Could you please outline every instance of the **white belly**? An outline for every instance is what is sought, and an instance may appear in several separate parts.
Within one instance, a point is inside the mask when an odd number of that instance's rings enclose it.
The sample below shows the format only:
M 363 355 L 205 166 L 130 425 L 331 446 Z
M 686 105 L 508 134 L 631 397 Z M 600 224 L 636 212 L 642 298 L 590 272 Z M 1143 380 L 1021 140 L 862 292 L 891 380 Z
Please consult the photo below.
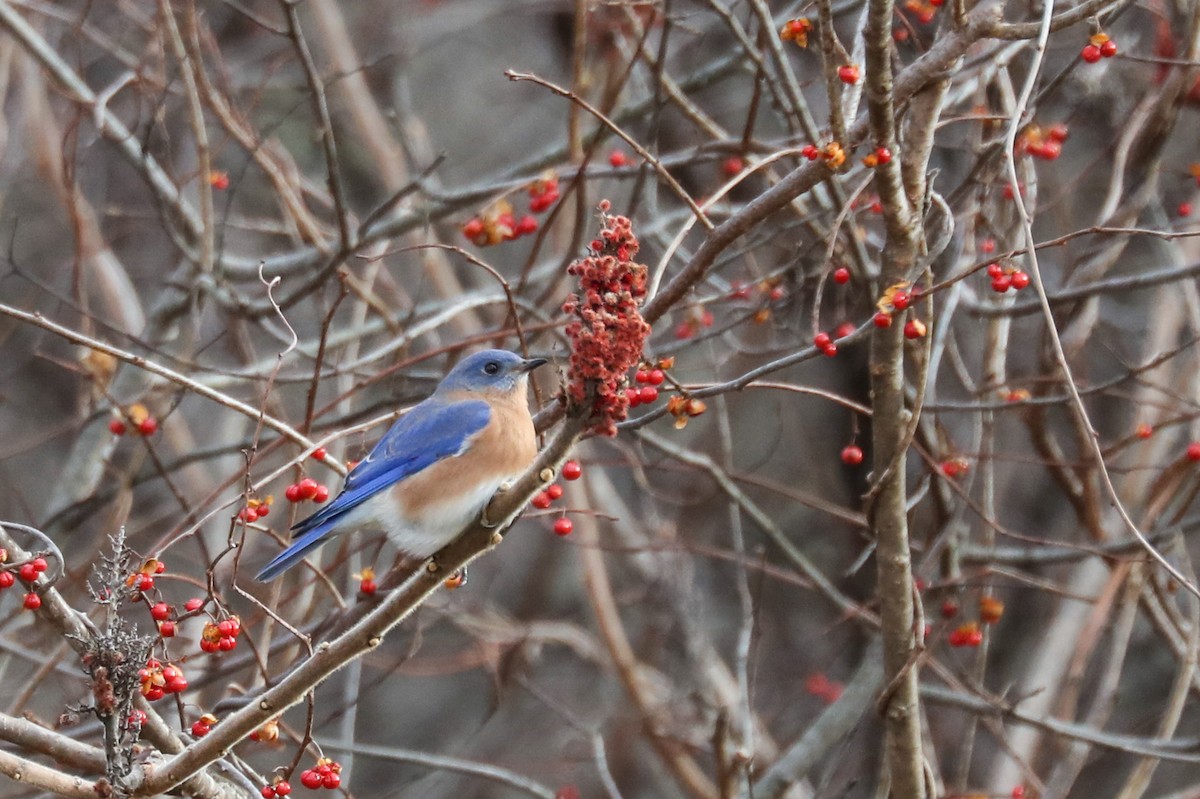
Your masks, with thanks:
M 419 515 L 411 514 L 402 508 L 392 491 L 382 491 L 348 512 L 342 526 L 353 529 L 372 528 L 382 530 L 397 548 L 408 555 L 422 558 L 430 556 L 454 539 L 470 523 L 477 520 L 488 502 L 502 483 L 517 479 L 518 474 L 508 478 L 483 482 L 464 492 L 455 501 L 439 503 L 436 507 L 425 507 Z

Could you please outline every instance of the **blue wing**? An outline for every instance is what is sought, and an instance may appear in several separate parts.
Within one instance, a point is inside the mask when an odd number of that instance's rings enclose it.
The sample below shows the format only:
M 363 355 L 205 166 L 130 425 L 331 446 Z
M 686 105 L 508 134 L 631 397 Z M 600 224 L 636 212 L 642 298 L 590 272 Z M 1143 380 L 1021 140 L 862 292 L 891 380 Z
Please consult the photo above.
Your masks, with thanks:
M 482 400 L 448 403 L 426 399 L 393 425 L 367 457 L 350 472 L 341 493 L 328 505 L 293 527 L 293 542 L 256 576 L 259 581 L 269 581 L 300 561 L 329 538 L 346 513 L 382 491 L 444 458 L 459 454 L 472 437 L 487 425 L 491 412 L 488 404 Z

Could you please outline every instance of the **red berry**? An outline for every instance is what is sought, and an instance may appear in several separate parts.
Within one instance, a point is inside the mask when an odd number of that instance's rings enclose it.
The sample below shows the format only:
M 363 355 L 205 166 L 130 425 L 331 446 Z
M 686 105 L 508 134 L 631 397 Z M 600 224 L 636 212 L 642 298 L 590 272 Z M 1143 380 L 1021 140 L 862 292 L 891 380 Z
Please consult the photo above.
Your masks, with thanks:
M 628 165 L 629 161 L 628 157 L 625 152 L 619 149 L 614 149 L 609 155 L 608 159 L 611 166 L 615 168 L 623 167 Z
M 193 723 L 191 730 L 193 736 L 199 738 L 203 737 L 212 731 L 210 725 L 201 720 L 198 720 Z
M 368 596 L 376 593 L 378 587 L 376 580 L 369 578 L 361 579 L 359 589 L 361 593 Z
M 818 349 L 824 350 L 830 346 L 832 342 L 831 336 L 823 331 L 816 334 L 813 340 L 814 346 Z
M 909 339 L 915 339 L 922 338 L 926 332 L 926 326 L 920 320 L 910 319 L 905 324 L 903 331 L 905 337 Z
M 185 602 L 184 607 L 186 612 L 195 612 L 204 606 L 204 600 L 200 598 L 191 598 Z
M 151 607 L 150 612 L 153 619 L 157 621 L 163 621 L 169 618 L 171 611 L 170 606 L 164 602 L 158 602 Z
M 255 509 L 255 518 L 261 518 L 266 516 L 269 514 L 270 510 L 269 506 L 265 504 L 259 504 Z
M 153 417 L 147 417 L 138 424 L 138 432 L 143 436 L 147 437 L 153 435 L 158 430 L 158 421 Z
M 640 395 L 640 389 L 629 387 L 623 390 L 631 408 L 636 407 L 641 404 Z
M 892 306 L 896 310 L 902 311 L 906 309 L 910 306 L 912 298 L 908 292 L 904 291 L 896 291 L 893 295 L 891 301 Z
M 142 574 L 138 577 L 137 584 L 137 589 L 142 592 L 147 592 L 153 589 L 155 584 L 155 579 L 151 576 L 146 574 Z
M 1191 442 L 1186 449 L 1186 456 L 1188 460 L 1195 461 L 1200 461 L 1200 442 Z
M 521 217 L 517 222 L 514 231 L 516 235 L 527 235 L 535 232 L 538 228 L 538 220 L 533 216 L 528 214 Z
M 1002 266 L 998 263 L 992 262 L 986 268 L 987 274 L 991 279 L 995 279 L 1005 274 Z
M 322 783 L 324 788 L 334 790 L 340 786 L 341 779 L 339 773 L 332 771 L 322 776 Z
M 724 161 L 722 165 L 722 170 L 725 175 L 732 177 L 740 173 L 744 167 L 744 163 L 743 159 L 737 156 L 731 156 Z
M 572 481 L 577 479 L 581 476 L 582 472 L 581 466 L 578 461 L 571 460 L 564 463 L 562 467 L 562 476 L 565 480 Z
M 873 315 L 873 324 L 878 328 L 887 328 L 891 326 L 893 319 L 891 315 L 883 311 L 879 311 Z
M 28 583 L 35 581 L 37 578 L 38 573 L 31 561 L 23 564 L 19 567 L 18 574 L 21 580 Z
M 306 788 L 314 790 L 320 788 L 323 782 L 322 775 L 313 770 L 305 770 L 301 775 L 301 784 Z
M 1097 63 L 1102 57 L 1100 48 L 1093 44 L 1089 44 L 1084 46 L 1081 52 L 1081 56 L 1084 61 L 1088 63 Z
M 647 404 L 655 402 L 658 398 L 658 390 L 656 387 L 647 385 L 641 388 L 639 392 L 639 399 L 642 404 Z
M 942 603 L 941 610 L 942 617 L 948 619 L 953 618 L 959 612 L 959 606 L 953 599 L 947 599 Z
M 814 144 L 807 144 L 801 150 L 801 155 L 811 161 L 816 160 L 821 155 L 819 150 Z
M 864 457 L 863 450 L 856 445 L 851 444 L 846 446 L 841 452 L 841 460 L 848 465 L 857 465 L 862 463 Z
M 985 238 L 980 244 L 980 251 L 985 254 L 989 254 L 995 251 L 996 247 L 996 243 L 994 239 L 990 238 Z
M 838 348 L 836 344 L 831 343 L 823 349 L 823 354 L 827 357 L 835 357 L 838 352 Z
M 291 793 L 291 785 L 286 781 L 279 781 L 274 786 L 276 796 L 285 797 Z
M 122 419 L 113 418 L 108 424 L 108 428 L 111 433 L 118 436 L 123 435 L 128 431 L 125 423 Z
M 219 649 L 218 642 L 206 639 L 201 639 L 199 645 L 202 651 L 206 653 L 216 653 Z
M 31 592 L 25 595 L 23 603 L 25 609 L 31 610 L 35 610 L 41 607 L 42 601 L 40 596 L 37 593 Z
M 311 459 L 322 462 L 327 458 L 327 451 L 325 447 L 317 447 L 311 454 Z
M 305 499 L 312 499 L 316 493 L 319 485 L 314 479 L 306 477 L 301 480 L 297 483 L 298 491 L 300 498 Z
M 323 503 L 329 499 L 329 491 L 328 487 L 322 484 L 323 485 L 318 485 L 312 497 L 313 502 L 319 504 Z
M 1012 799 L 1025 799 L 1026 795 L 1026 788 L 1022 785 L 1018 785 L 1012 789 L 1011 795 Z
M 1 590 L 11 587 L 15 582 L 15 578 L 11 571 L 0 571 L 0 590 Z
M 1119 51 L 1114 40 L 1110 39 L 1100 45 L 1099 51 L 1101 56 L 1105 58 L 1113 57 Z
M 648 370 L 639 370 L 635 374 L 635 382 L 639 384 L 644 384 L 649 382 L 649 374 Z
M 545 489 L 545 493 L 549 496 L 551 500 L 558 500 L 563 494 L 563 489 L 561 485 L 557 484 L 552 484 Z
M 1188 202 L 1182 202 L 1178 205 L 1177 212 L 1180 217 L 1187 217 L 1191 215 L 1192 211 L 1192 205 Z
M 275 799 L 276 795 L 275 789 L 271 786 L 268 785 L 261 788 L 260 793 L 263 799 Z
M 236 634 L 237 627 L 231 619 L 224 619 L 217 624 L 218 633 L 223 636 L 232 636 Z
M 237 644 L 236 638 L 232 636 L 224 636 L 219 638 L 217 644 L 217 649 L 220 651 L 231 651 L 236 648 Z
M 838 326 L 835 331 L 835 337 L 838 339 L 842 339 L 851 335 L 856 329 L 854 324 L 849 322 L 844 322 Z
M 164 638 L 170 638 L 175 636 L 176 630 L 174 621 L 166 620 L 159 622 L 158 627 L 160 636 Z
M 480 237 L 484 232 L 484 226 L 481 220 L 476 217 L 471 219 L 462 226 L 462 232 L 465 238 L 474 241 Z
M 838 76 L 841 81 L 849 85 L 856 84 L 859 80 L 860 74 L 858 66 L 850 64 L 839 67 L 838 72 Z
M 876 149 L 875 154 L 878 165 L 884 165 L 888 163 L 892 160 L 892 154 L 890 149 L 881 146 Z
M 285 498 L 292 503 L 300 502 L 302 498 L 299 484 L 290 484 L 285 490 Z
M 1069 129 L 1066 124 L 1060 122 L 1052 125 L 1047 132 L 1047 135 L 1050 140 L 1061 143 L 1065 141 L 1069 135 Z
M 555 521 L 553 529 L 555 534 L 559 536 L 568 536 L 573 530 L 573 523 L 568 517 L 561 517 Z
M 994 278 L 991 281 L 992 290 L 998 293 L 1006 293 L 1012 286 L 1011 275 L 1003 274 Z
M 1022 271 L 1015 271 L 1010 277 L 1011 284 L 1014 289 L 1019 290 L 1026 288 L 1030 282 L 1030 276 L 1026 273 Z
M 535 495 L 531 501 L 531 503 L 535 508 L 542 509 L 546 509 L 550 507 L 552 503 L 552 499 L 544 490 Z
M 840 267 L 835 269 L 832 275 L 832 278 L 835 283 L 841 284 L 845 284 L 849 282 L 851 278 L 849 270 L 844 267 Z

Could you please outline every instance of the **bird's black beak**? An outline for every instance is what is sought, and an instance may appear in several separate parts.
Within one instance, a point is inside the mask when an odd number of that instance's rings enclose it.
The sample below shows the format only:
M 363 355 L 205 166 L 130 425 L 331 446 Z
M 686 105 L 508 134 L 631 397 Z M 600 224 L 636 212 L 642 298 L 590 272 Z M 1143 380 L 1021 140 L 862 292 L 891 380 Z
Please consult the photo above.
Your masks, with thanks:
M 547 363 L 547 359 L 543 358 L 533 358 L 531 359 L 524 360 L 518 368 L 522 372 L 529 372 L 538 367 Z

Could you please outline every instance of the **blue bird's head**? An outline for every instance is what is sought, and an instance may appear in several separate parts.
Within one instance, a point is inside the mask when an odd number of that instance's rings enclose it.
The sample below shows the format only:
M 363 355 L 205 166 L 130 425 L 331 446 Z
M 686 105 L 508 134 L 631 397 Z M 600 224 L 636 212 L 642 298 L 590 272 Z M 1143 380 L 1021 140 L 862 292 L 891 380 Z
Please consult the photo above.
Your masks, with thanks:
M 504 394 L 524 388 L 528 373 L 533 369 L 547 362 L 542 358 L 525 359 L 512 352 L 492 349 L 475 353 L 457 364 L 438 386 L 437 394 L 465 391 L 494 394 Z

